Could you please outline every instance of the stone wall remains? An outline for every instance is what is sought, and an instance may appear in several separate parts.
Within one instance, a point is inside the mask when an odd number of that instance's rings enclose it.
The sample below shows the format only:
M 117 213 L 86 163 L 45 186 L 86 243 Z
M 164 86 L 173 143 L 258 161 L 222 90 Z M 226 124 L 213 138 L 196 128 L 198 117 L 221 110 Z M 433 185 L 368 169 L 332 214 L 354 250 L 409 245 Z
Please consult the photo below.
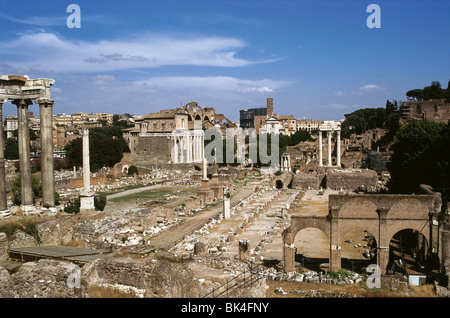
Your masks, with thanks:
M 372 170 L 359 170 L 355 169 L 350 171 L 346 170 L 332 170 L 327 172 L 326 179 L 326 187 L 330 189 L 356 190 L 362 187 L 366 189 L 376 188 L 378 184 L 378 175 L 376 171 Z

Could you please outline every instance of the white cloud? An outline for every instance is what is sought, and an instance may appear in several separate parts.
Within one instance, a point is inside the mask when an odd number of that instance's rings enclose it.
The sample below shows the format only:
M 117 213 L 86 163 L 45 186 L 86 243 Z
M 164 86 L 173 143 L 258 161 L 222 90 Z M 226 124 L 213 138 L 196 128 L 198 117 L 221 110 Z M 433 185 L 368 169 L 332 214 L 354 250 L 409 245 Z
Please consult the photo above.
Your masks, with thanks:
M 12 22 L 30 25 L 41 26 L 65 25 L 67 17 L 63 16 L 55 17 L 39 17 L 37 16 L 25 18 L 16 18 L 6 13 L 0 11 L 0 18 Z
M 274 90 L 285 87 L 290 85 L 291 83 L 287 81 L 277 81 L 269 79 L 255 80 L 250 80 L 240 79 L 233 77 L 220 76 L 194 77 L 196 76 L 190 77 L 177 76 L 175 77 L 154 77 L 137 83 L 149 89 L 180 90 L 193 92 L 194 94 L 199 91 L 229 92 L 236 93 L 272 93 Z
M 367 84 L 369 85 L 365 85 L 359 88 L 359 90 L 367 92 L 372 91 L 378 90 L 382 90 L 385 89 L 374 84 Z
M 345 95 L 345 93 L 341 91 L 338 91 L 334 92 L 334 95 L 340 97 L 346 96 Z
M 4 63 L 20 67 L 31 67 L 52 72 L 102 72 L 128 69 L 149 68 L 172 65 L 216 66 L 221 67 L 240 67 L 256 63 L 270 62 L 272 60 L 260 61 L 252 61 L 236 57 L 237 51 L 248 45 L 243 41 L 237 38 L 208 36 L 198 37 L 177 37 L 162 35 L 145 35 L 123 39 L 107 40 L 92 42 L 65 39 L 53 33 L 41 32 L 42 33 L 23 34 L 17 39 L 2 44 L 2 55 L 10 56 L 10 60 Z
M 198 102 L 202 107 L 210 106 L 215 108 L 220 113 L 224 113 L 228 116 L 238 116 L 239 108 L 249 104 L 253 100 L 259 101 L 257 105 L 264 103 L 268 93 L 275 93 L 280 89 L 293 84 L 287 81 L 281 81 L 269 79 L 255 80 L 241 79 L 233 77 L 217 76 L 193 76 L 151 77 L 144 80 L 134 81 L 124 81 L 109 75 L 100 75 L 96 76 L 75 76 L 61 82 L 67 100 L 56 106 L 62 108 L 76 107 L 80 111 L 97 111 L 119 113 L 127 112 L 141 115 L 165 109 L 177 107 L 193 101 Z M 65 112 L 60 109 L 54 112 Z M 235 107 L 234 111 L 231 107 Z

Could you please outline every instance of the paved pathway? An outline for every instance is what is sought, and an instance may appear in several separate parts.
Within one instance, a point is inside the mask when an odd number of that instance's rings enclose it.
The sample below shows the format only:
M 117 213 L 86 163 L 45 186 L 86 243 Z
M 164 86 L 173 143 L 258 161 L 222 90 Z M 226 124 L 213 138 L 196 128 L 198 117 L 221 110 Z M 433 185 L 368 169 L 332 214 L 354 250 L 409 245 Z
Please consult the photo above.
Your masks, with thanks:
M 163 232 L 157 236 L 150 239 L 150 246 L 151 246 L 167 250 L 182 240 L 185 236 L 190 234 L 199 229 L 213 217 L 215 216 L 223 209 L 221 201 L 217 206 L 212 207 L 205 211 L 199 212 L 192 216 L 186 217 L 184 221 L 176 226 Z M 241 189 L 233 195 L 232 194 L 230 205 L 231 207 L 237 204 L 239 200 L 244 199 L 254 193 L 253 189 Z

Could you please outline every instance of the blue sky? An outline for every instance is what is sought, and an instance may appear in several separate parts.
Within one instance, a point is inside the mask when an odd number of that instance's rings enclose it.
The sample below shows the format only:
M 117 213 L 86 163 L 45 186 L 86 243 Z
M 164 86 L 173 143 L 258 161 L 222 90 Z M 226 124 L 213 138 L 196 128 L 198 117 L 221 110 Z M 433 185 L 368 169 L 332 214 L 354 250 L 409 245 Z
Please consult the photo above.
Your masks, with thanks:
M 204 107 L 213 107 L 233 121 L 239 120 L 239 109 L 265 106 L 267 96 L 274 98 L 274 109 L 277 114 L 324 120 L 343 119 L 345 114 L 364 107 L 384 107 L 387 99 L 406 100 L 405 91 L 426 86 L 437 79 L 445 88 L 450 78 L 450 43 L 448 35 L 450 30 L 450 0 L 399 1 L 357 0 L 342 1 L 192 0 L 113 1 L 45 0 L 37 1 L 3 0 L 0 4 L 0 74 L 28 75 L 33 78 L 53 78 L 52 96 L 55 100 L 54 113 L 95 112 L 126 113 L 140 115 L 180 106 L 193 101 Z M 72 3 L 81 7 L 81 28 L 69 28 L 65 21 L 72 14 L 65 9 Z M 366 9 L 372 3 L 380 6 L 381 28 L 368 28 L 366 21 L 370 14 Z M 4 114 L 16 114 L 15 106 L 8 104 L 4 106 Z M 35 105 L 30 109 L 39 112 Z

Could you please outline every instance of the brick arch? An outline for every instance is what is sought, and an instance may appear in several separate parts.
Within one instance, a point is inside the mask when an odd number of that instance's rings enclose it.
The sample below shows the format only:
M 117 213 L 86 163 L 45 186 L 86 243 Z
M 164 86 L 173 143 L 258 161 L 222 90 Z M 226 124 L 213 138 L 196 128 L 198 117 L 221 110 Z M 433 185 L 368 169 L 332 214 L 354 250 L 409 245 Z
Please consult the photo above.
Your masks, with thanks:
M 324 217 L 316 217 L 318 218 L 310 217 L 304 218 L 298 218 L 292 219 L 291 226 L 290 228 L 286 229 L 283 233 L 284 240 L 286 244 L 293 244 L 298 233 L 302 230 L 308 228 L 315 228 L 321 230 L 330 240 L 330 224 L 328 220 Z
M 315 228 L 321 230 L 329 239 L 331 235 L 330 227 L 330 223 L 326 217 L 307 217 L 305 218 L 295 218 L 291 220 L 291 227 L 284 230 L 282 234 L 283 240 L 283 261 L 285 269 L 292 270 L 294 269 L 295 259 L 295 245 L 294 247 L 295 238 L 300 231 L 307 228 Z
M 309 230 L 313 230 L 317 232 L 320 232 L 324 238 L 325 245 L 324 246 L 320 245 L 320 249 L 323 253 L 324 254 L 328 254 L 327 257 L 328 259 L 329 255 L 329 244 L 330 238 L 328 234 L 322 229 L 318 227 L 308 226 L 306 226 L 299 230 L 293 238 L 293 243 L 298 253 L 305 254 L 301 247 L 297 244 L 296 243 L 296 239 L 297 239 L 301 238 L 302 234 L 304 234 Z M 316 242 L 319 240 L 313 240 Z
M 429 240 L 430 234 L 430 229 L 429 222 L 425 220 L 400 220 L 398 221 L 392 221 L 388 223 L 389 225 L 386 231 L 386 236 L 389 240 L 390 241 L 395 234 L 403 230 L 409 229 L 418 231 L 418 232 L 422 234 Z

